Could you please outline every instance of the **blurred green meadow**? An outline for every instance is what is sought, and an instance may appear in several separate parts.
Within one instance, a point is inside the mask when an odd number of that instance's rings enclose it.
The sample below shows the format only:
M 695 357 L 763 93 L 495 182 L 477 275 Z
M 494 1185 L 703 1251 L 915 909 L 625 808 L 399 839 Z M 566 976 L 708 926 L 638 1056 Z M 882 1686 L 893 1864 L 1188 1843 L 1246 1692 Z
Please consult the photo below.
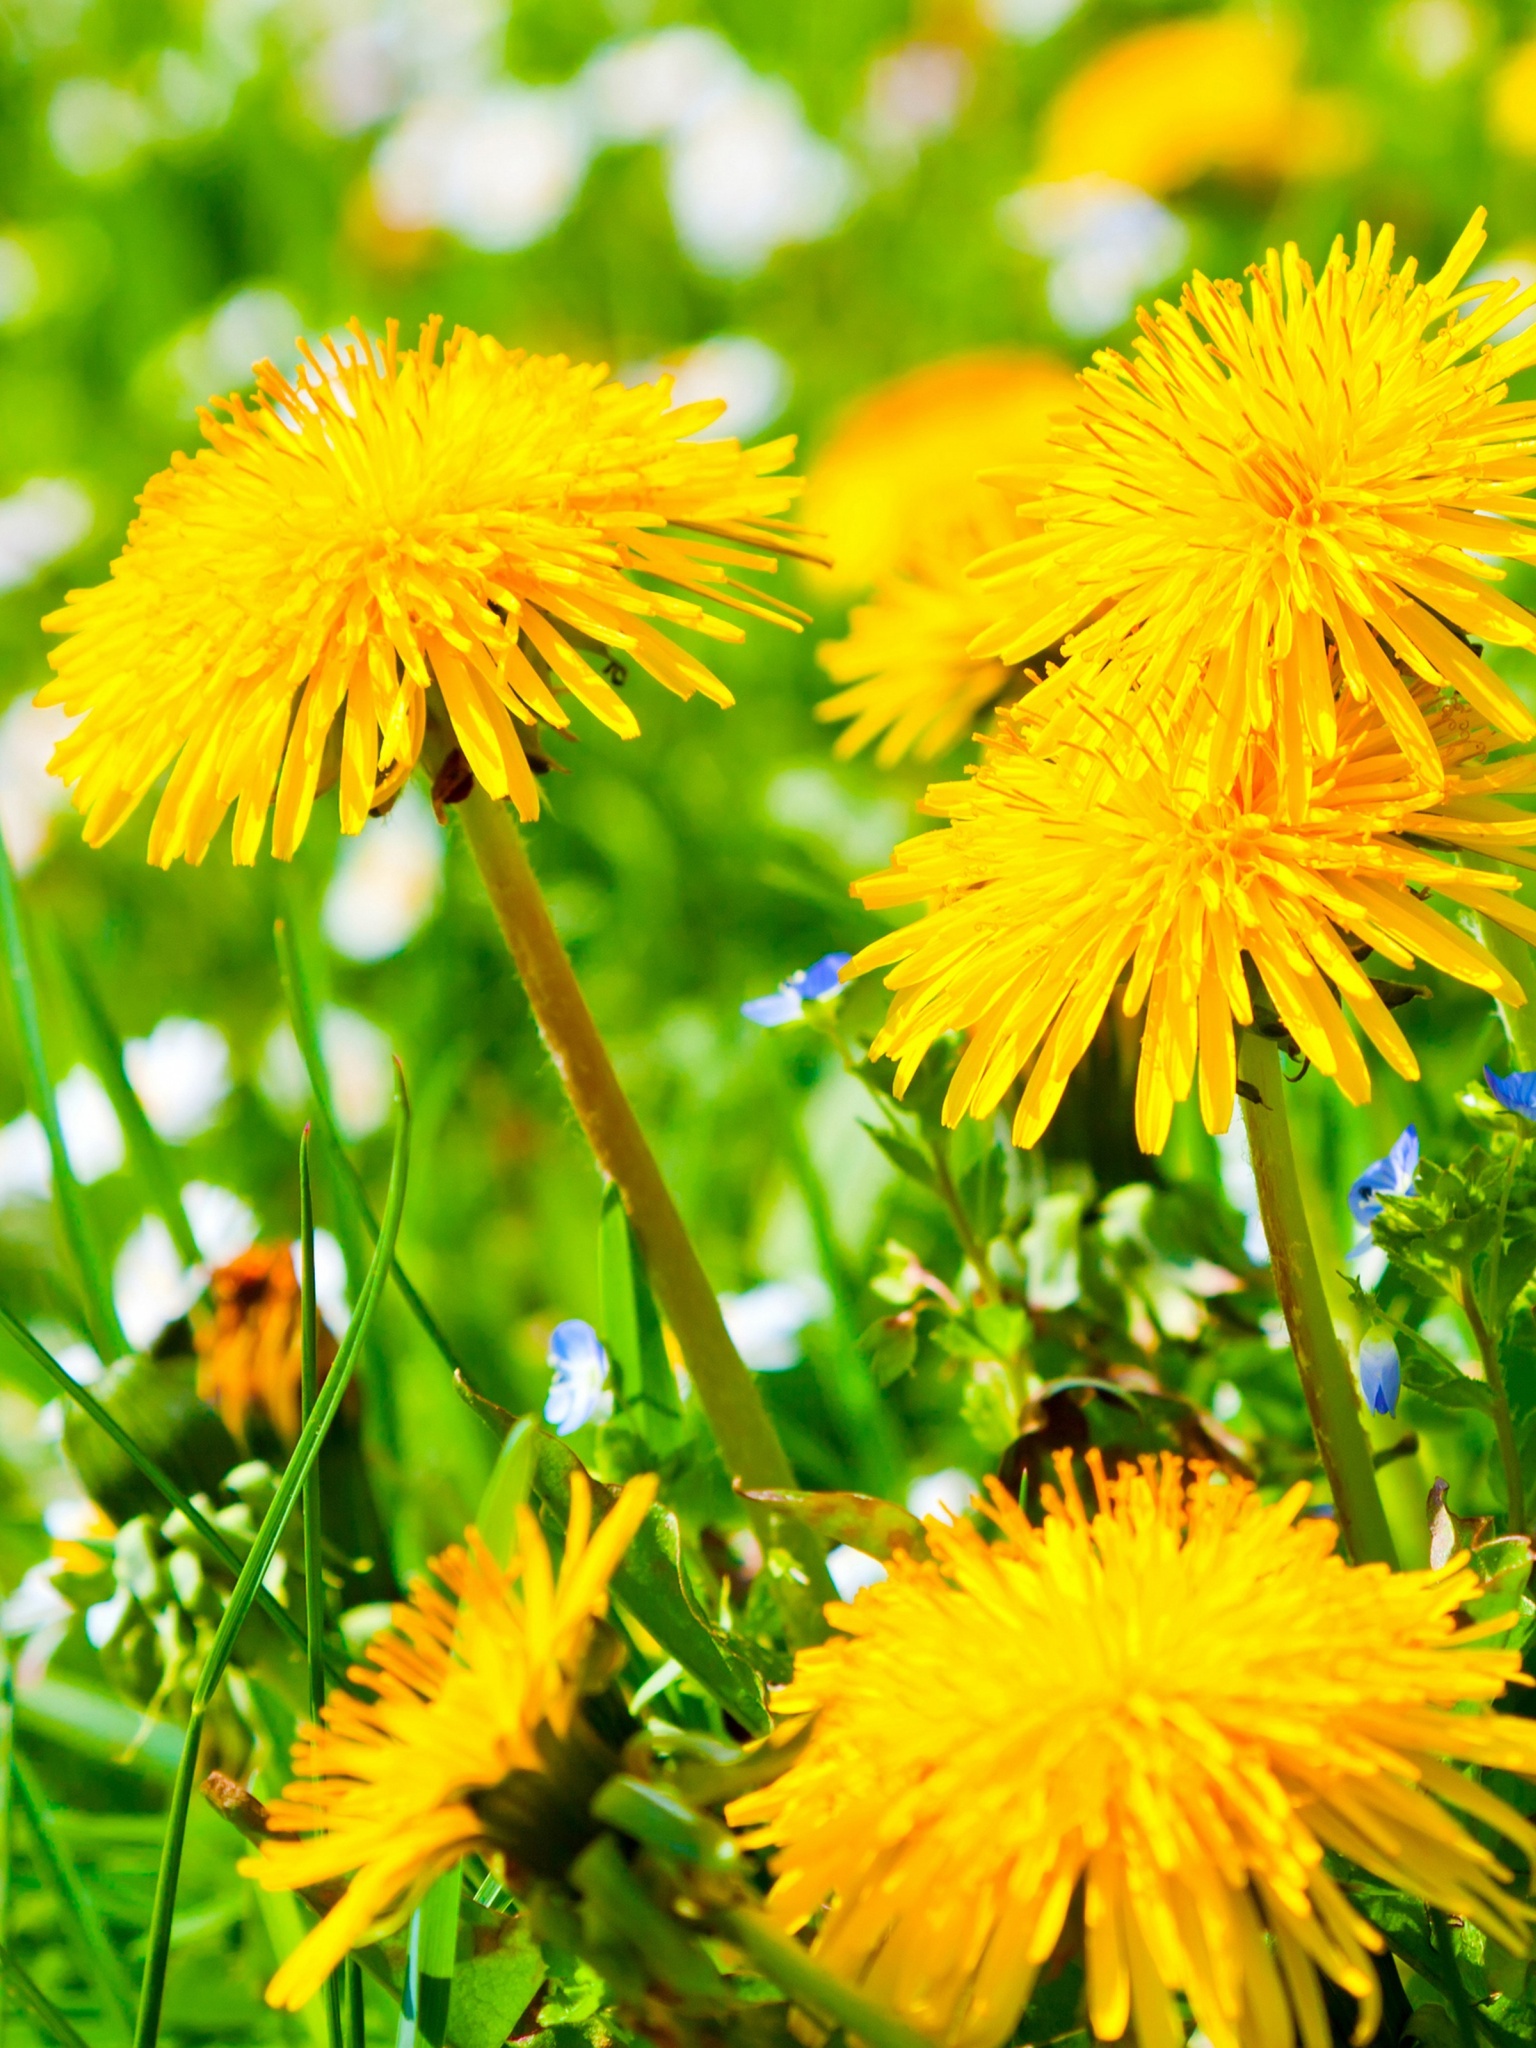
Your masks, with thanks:
M 1213 17 L 1153 0 L 766 0 L 209 0 L 0 0 L 0 825 L 22 880 L 49 1062 L 90 1223 L 133 1346 L 155 1345 L 198 1296 L 105 1096 L 70 957 L 98 991 L 210 1261 L 298 1230 L 297 1143 L 310 1103 L 279 976 L 273 923 L 287 920 L 313 991 L 341 1124 L 377 1205 L 387 1164 L 391 1051 L 404 1062 L 416 1115 L 402 1258 L 477 1388 L 516 1414 L 543 1408 L 556 1322 L 599 1321 L 599 1178 L 564 1103 L 458 832 L 439 828 L 421 789 L 345 845 L 323 803 L 294 863 L 233 870 L 224 836 L 200 871 L 146 866 L 147 809 L 93 853 L 43 766 L 60 723 L 28 702 L 47 673 L 42 614 L 108 571 L 145 478 L 197 442 L 195 407 L 350 320 L 456 323 L 729 400 L 726 430 L 798 434 L 810 468 L 848 403 L 902 371 L 976 348 L 1044 349 L 1072 366 L 1132 333 L 1131 309 L 1194 267 L 1229 276 L 1290 237 L 1317 263 L 1335 234 L 1387 219 L 1428 271 L 1486 205 L 1491 269 L 1536 277 L 1536 7 L 1527 0 L 1315 0 L 1237 17 L 1261 60 L 1219 61 L 1177 41 L 1105 65 L 1126 40 Z M 547 780 L 532 853 L 585 990 L 805 1486 L 963 1499 L 1013 1435 L 988 1393 L 984 1341 L 930 1343 L 923 1322 L 857 1343 L 913 1302 L 913 1268 L 956 1286 L 966 1256 L 952 1211 L 868 1127 L 890 1129 L 818 1020 L 763 1029 L 739 1008 L 825 953 L 855 951 L 878 927 L 847 892 L 911 830 L 926 771 L 833 760 L 815 646 L 842 631 L 849 592 L 785 571 L 814 623 L 721 652 L 731 711 L 645 689 L 642 739 L 626 745 L 587 719 Z M 952 1161 L 1016 1245 L 1045 1381 L 1116 1358 L 1251 1444 L 1268 1479 L 1310 1471 L 1309 1437 L 1252 1231 L 1244 1153 L 1183 1114 L 1163 1160 L 1143 1161 L 1105 1103 L 1078 1092 L 1038 1156 Z M 90 1974 L 56 1874 L 61 1843 L 135 1981 L 177 1734 L 170 1693 L 144 1714 L 101 1658 L 106 1630 L 59 1592 L 56 1542 L 89 1534 L 53 1388 L 0 1338 L 0 1619 L 16 1756 L 0 1863 L 2 1939 L 92 2043 L 125 2038 Z M 401 1583 L 472 1516 L 497 1446 L 394 1293 L 364 1367 L 363 1445 L 385 1533 L 377 1583 Z M 1471 1141 L 1459 1095 L 1506 1043 L 1486 1001 L 1425 971 L 1434 993 L 1406 1014 L 1425 1078 L 1411 1089 L 1372 1061 L 1376 1098 L 1358 1110 L 1312 1075 L 1292 1095 L 1324 1266 L 1341 1274 L 1353 1237 L 1346 1187 L 1413 1120 L 1431 1159 Z M 324 2041 L 318 2009 L 288 2020 L 259 2002 L 300 1910 L 233 1877 L 238 1837 L 200 1809 L 177 1914 L 165 2039 Z M 0 1298 L 86 1381 L 96 1374 L 9 1004 L 0 1003 Z M 1423 1497 L 1441 1475 L 1463 1515 L 1494 1506 L 1487 1418 L 1408 1396 L 1377 1442 L 1419 1441 L 1382 1472 L 1404 1560 L 1425 1556 Z M 360 1277 L 357 1219 L 320 1174 L 332 1300 Z M 874 1030 L 883 997 L 862 983 L 838 1008 L 849 1041 Z M 712 1481 L 699 1483 L 692 1535 L 731 1533 Z M 44 2040 L 15 1996 L 0 1992 L 0 2037 Z M 1439 1310 L 1441 1350 L 1470 1357 L 1465 1328 Z M 549 2029 L 584 2021 L 578 1998 L 543 2014 Z M 890 1427 L 871 1435 L 867 1396 L 877 1382 Z

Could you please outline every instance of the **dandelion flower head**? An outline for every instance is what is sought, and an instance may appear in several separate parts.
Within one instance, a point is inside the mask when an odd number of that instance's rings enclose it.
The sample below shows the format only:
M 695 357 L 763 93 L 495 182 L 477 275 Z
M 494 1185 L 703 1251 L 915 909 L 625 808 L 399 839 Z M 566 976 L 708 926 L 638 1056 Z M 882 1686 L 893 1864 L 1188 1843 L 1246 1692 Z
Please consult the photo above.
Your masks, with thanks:
M 291 1248 L 286 1244 L 256 1245 L 211 1273 L 212 1316 L 195 1331 L 199 1396 L 215 1407 L 236 1442 L 245 1442 L 251 1415 L 264 1416 L 285 1443 L 292 1444 L 299 1434 L 302 1361 L 302 1299 Z M 322 1379 L 335 1355 L 335 1343 L 322 1322 L 317 1328 L 317 1365 Z
M 1435 740 L 1441 789 L 1428 790 L 1372 703 L 1340 702 L 1337 749 L 1312 779 L 1301 816 L 1292 820 L 1282 797 L 1279 750 L 1266 735 L 1249 742 L 1229 793 L 1209 796 L 1202 754 L 1146 725 L 1109 733 L 1092 753 L 1042 742 L 1037 690 L 1012 710 L 967 781 L 933 786 L 921 806 L 950 823 L 897 846 L 890 870 L 854 885 L 873 908 L 924 902 L 926 914 L 855 955 L 848 975 L 884 967 L 895 999 L 870 1051 L 898 1060 L 898 1095 L 938 1037 L 963 1031 L 969 1039 L 945 1097 L 944 1118 L 990 1117 L 1019 1076 L 1028 1072 L 1012 1128 L 1017 1145 L 1036 1143 L 1113 997 L 1130 1017 L 1144 1009 L 1135 1124 L 1143 1151 L 1160 1152 L 1198 1069 L 1200 1110 L 1211 1132 L 1228 1128 L 1236 1083 L 1235 1028 L 1255 1021 L 1246 957 L 1294 1044 L 1355 1103 L 1369 1098 L 1370 1078 L 1340 1001 L 1381 1055 L 1407 1079 L 1418 1078 L 1416 1058 L 1362 962 L 1371 949 L 1399 969 L 1421 960 L 1510 1004 L 1524 1001 L 1517 983 L 1478 941 L 1419 898 L 1428 889 L 1536 940 L 1536 917 L 1510 899 L 1511 876 L 1453 865 L 1434 850 L 1467 847 L 1526 862 L 1536 820 L 1500 796 L 1536 784 L 1536 762 L 1485 763 L 1489 729 L 1419 685 L 1411 706 Z
M 638 667 L 680 696 L 731 702 L 727 688 L 664 628 L 738 640 L 742 630 L 698 601 L 790 624 L 799 616 L 738 578 L 796 543 L 780 517 L 799 486 L 778 476 L 794 445 L 688 440 L 722 410 L 717 402 L 671 408 L 669 380 L 625 389 L 599 367 L 507 349 L 493 338 L 457 329 L 438 356 L 436 320 L 413 349 L 399 348 L 393 322 L 380 344 L 353 322 L 350 340 L 309 351 L 293 380 L 260 363 L 254 405 L 237 396 L 200 418 L 207 446 L 153 478 L 108 582 L 71 594 L 45 625 L 67 637 L 40 700 L 80 717 L 50 765 L 71 787 L 91 845 L 106 841 L 169 768 L 148 844 L 151 862 L 199 861 L 232 805 L 234 860 L 254 862 L 271 809 L 273 853 L 290 858 L 303 836 L 320 781 L 338 780 L 342 829 L 354 834 L 411 771 L 423 747 L 429 703 L 438 703 L 479 784 L 533 818 L 539 797 L 515 722 L 568 725 L 567 695 L 625 738 L 639 731 L 634 711 L 588 656 Z
M 293 1757 L 297 1779 L 268 1811 L 275 1831 L 303 1839 L 270 1840 L 240 1867 L 271 1891 L 302 1888 L 352 1876 L 344 1896 L 278 1969 L 267 1990 L 270 2005 L 299 2010 L 348 1951 L 400 1924 L 440 1875 L 472 1850 L 498 1861 L 497 1800 L 527 1807 L 545 1780 L 549 1745 L 570 1735 L 582 1694 L 582 1669 L 595 1621 L 607 1611 L 608 1583 L 656 1493 L 653 1474 L 631 1480 L 594 1530 L 590 1487 L 579 1471 L 573 1478 L 564 1554 L 557 1578 L 537 1520 L 527 1507 L 518 1511 L 519 1553 L 504 1569 L 475 1532 L 432 1561 L 431 1569 L 454 1599 L 422 1581 L 349 1678 L 373 1698 L 335 1692 L 322 1712 L 323 1727 L 302 1729 Z
M 1081 1897 L 1088 2023 L 1103 2041 L 1134 2027 L 1142 2048 L 1180 2048 L 1186 2034 L 1172 1995 L 1181 1992 L 1215 2048 L 1329 2048 L 1319 1971 L 1362 2002 L 1356 2041 L 1375 2033 L 1380 1991 L 1370 1955 L 1384 1944 L 1323 1861 L 1330 1850 L 1523 1952 L 1532 1909 L 1503 1889 L 1509 1871 L 1456 1817 L 1466 1813 L 1532 1854 L 1536 1831 L 1448 1761 L 1536 1771 L 1536 1726 L 1486 1710 L 1520 1671 L 1519 1656 L 1458 1625 L 1458 1607 L 1477 1587 L 1470 1569 L 1395 1573 L 1340 1561 L 1332 1522 L 1299 1518 L 1306 1485 L 1266 1506 L 1249 1485 L 1169 1457 L 1107 1477 L 1090 1452 L 1097 1503 L 1083 1503 L 1066 1461 L 1038 1528 L 994 1482 L 989 1510 L 1000 1539 L 989 1544 L 971 1523 L 928 1524 L 931 1562 L 896 1556 L 888 1580 L 827 1611 L 840 1636 L 797 1654 L 794 1680 L 776 1702 L 787 1715 L 815 1715 L 806 1750 L 781 1778 L 733 1804 L 728 1817 L 777 1850 L 770 1910 L 791 1929 L 826 1909 L 813 1944 L 823 1964 L 891 2004 L 946 2048 L 997 2048 L 1009 2035 Z
M 1143 314 L 1132 359 L 1102 351 L 1083 375 L 1076 415 L 1053 431 L 1047 460 L 1014 491 L 1028 533 L 977 567 L 997 598 L 998 622 L 976 642 L 976 652 L 1022 662 L 1066 636 L 1066 657 L 1039 693 L 1067 735 L 1104 710 L 1210 727 L 1205 773 L 1213 796 L 1228 792 L 1246 735 L 1293 722 L 1307 742 L 1284 763 L 1289 783 L 1337 743 L 1336 690 L 1377 705 L 1417 775 L 1433 786 L 1441 764 L 1410 679 L 1457 692 L 1510 739 L 1536 733 L 1529 711 L 1469 642 L 1536 646 L 1536 619 L 1500 592 L 1496 555 L 1521 561 L 1535 555 L 1536 404 L 1507 400 L 1508 380 L 1536 361 L 1536 329 L 1498 339 L 1536 295 L 1514 283 L 1461 285 L 1485 239 L 1478 213 L 1436 276 L 1420 283 L 1412 260 L 1393 271 L 1393 231 L 1361 229 L 1352 260 L 1339 240 L 1316 278 L 1292 245 L 1252 269 L 1247 303 L 1239 283 L 1195 276 L 1178 303 Z

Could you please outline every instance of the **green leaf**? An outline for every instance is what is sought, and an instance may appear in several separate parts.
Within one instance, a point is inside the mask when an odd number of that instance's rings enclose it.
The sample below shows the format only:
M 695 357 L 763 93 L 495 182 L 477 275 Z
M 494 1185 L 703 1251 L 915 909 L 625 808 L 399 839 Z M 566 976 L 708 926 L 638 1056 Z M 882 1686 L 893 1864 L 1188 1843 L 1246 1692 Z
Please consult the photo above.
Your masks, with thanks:
M 537 1451 L 538 1427 L 531 1417 L 517 1421 L 504 1439 L 499 1456 L 483 1492 L 475 1516 L 475 1525 L 494 1556 L 505 1566 L 517 1549 L 517 1508 L 527 1504 L 532 1490 Z
M 909 1373 L 915 1364 L 918 1347 L 918 1310 L 908 1309 L 878 1320 L 866 1327 L 859 1340 L 859 1348 L 867 1358 L 877 1386 L 884 1390 Z
M 742 1497 L 799 1520 L 828 1545 L 844 1544 L 886 1561 L 899 1549 L 921 1558 L 929 1554 L 922 1522 L 905 1508 L 868 1495 L 851 1492 L 806 1492 L 786 1490 L 738 1488 Z
M 932 1163 L 919 1148 L 886 1127 L 861 1121 L 861 1127 L 901 1174 L 930 1191 L 936 1191 L 937 1183 Z
M 675 1514 L 658 1504 L 649 1509 L 611 1581 L 616 1596 L 673 1659 L 754 1734 L 767 1733 L 770 1725 L 762 1678 L 753 1660 L 735 1638 L 714 1627 L 699 1608 L 683 1571 L 681 1535 Z M 533 1481 L 535 1492 L 563 1526 L 569 1516 L 571 1476 L 586 1469 L 567 1445 L 536 1425 L 536 1450 Z M 455 1375 L 460 1394 L 487 1425 L 499 1434 L 508 1433 L 518 1420 L 468 1386 L 462 1375 Z M 593 1497 L 595 1519 L 609 1511 L 616 1497 L 615 1491 L 586 1473 Z
M 543 1955 L 520 1919 L 512 1923 L 515 1933 L 501 1935 L 495 1945 L 477 1951 L 475 1943 L 480 1930 L 465 1920 L 460 1929 L 460 1958 L 455 1966 L 448 2020 L 448 2036 L 453 2048 L 502 2048 L 546 1976 Z M 467 1933 L 469 1953 L 465 1954 Z
M 661 1323 L 640 1250 L 617 1186 L 611 1182 L 604 1192 L 599 1231 L 599 1265 L 601 1337 L 617 1372 L 619 1402 L 644 1440 L 662 1457 L 674 1448 L 684 1428 L 675 1378 L 665 1350 Z
M 1415 1333 L 1408 1332 L 1409 1343 L 1399 1343 L 1403 1384 L 1406 1389 L 1447 1409 L 1469 1409 L 1484 1413 L 1492 1413 L 1492 1395 L 1485 1381 L 1472 1379 L 1422 1340 L 1412 1341 Z
M 711 1625 L 695 1601 L 683 1569 L 681 1533 L 675 1513 L 657 1503 L 648 1511 L 612 1580 L 614 1594 L 656 1641 L 752 1733 L 765 1734 L 770 1726 L 763 1683 L 754 1663 L 735 1639 Z M 566 1445 L 540 1429 L 534 1478 L 535 1490 L 563 1523 L 569 1515 L 571 1476 L 585 1467 Z M 594 1515 L 607 1512 L 615 1497 L 613 1491 L 587 1474 L 594 1498 Z

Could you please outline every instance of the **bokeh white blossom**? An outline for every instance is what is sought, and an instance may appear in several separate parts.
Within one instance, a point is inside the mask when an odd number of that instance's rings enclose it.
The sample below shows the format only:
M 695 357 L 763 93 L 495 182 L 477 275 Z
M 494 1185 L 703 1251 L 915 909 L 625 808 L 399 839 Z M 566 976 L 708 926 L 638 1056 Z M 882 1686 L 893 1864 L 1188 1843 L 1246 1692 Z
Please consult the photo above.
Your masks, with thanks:
M 322 928 L 329 945 L 349 959 L 370 962 L 389 957 L 403 949 L 432 914 L 440 897 L 445 838 L 422 791 L 409 784 L 386 817 L 368 820 L 360 834 L 343 842 L 322 909 Z

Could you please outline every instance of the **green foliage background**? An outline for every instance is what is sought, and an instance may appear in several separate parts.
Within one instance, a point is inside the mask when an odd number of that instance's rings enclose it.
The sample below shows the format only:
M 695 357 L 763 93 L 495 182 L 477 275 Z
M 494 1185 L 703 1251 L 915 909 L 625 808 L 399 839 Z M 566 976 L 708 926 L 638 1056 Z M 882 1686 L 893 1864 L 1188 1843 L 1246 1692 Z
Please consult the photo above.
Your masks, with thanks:
M 602 44 L 684 22 L 716 29 L 759 74 L 788 81 L 814 128 L 847 149 L 861 187 L 840 226 L 736 279 L 706 274 L 678 246 L 654 145 L 605 149 L 560 224 L 525 250 L 485 254 L 444 233 L 389 237 L 371 215 L 367 181 L 380 124 L 338 137 L 314 119 L 304 70 L 330 18 L 318 3 L 201 9 L 191 0 L 0 0 L 0 224 L 36 266 L 36 301 L 0 329 L 0 497 L 38 476 L 72 478 L 89 493 L 95 520 L 75 552 L 0 599 L 0 698 L 32 692 L 46 673 L 40 618 L 67 588 L 105 575 L 144 479 L 197 437 L 176 372 L 177 350 L 238 292 L 283 292 L 310 332 L 439 314 L 532 348 L 634 365 L 723 333 L 756 335 L 781 355 L 794 381 L 782 420 L 813 458 L 845 402 L 894 372 L 981 344 L 1042 345 L 1079 360 L 1089 346 L 1052 323 L 1041 263 L 999 233 L 996 205 L 1036 168 L 1040 110 L 1104 43 L 1184 10 L 1148 0 L 1088 0 L 1038 43 L 992 32 L 958 0 L 700 0 L 518 0 L 494 26 L 509 76 L 538 84 L 572 79 Z M 737 1006 L 824 952 L 858 947 L 874 927 L 846 892 L 908 830 L 922 775 L 831 762 L 813 649 L 842 619 L 814 594 L 815 625 L 798 640 L 764 630 L 722 660 L 739 704 L 727 714 L 645 691 L 642 740 L 626 747 L 587 721 L 535 835 L 535 856 L 585 988 L 718 1287 L 737 1290 L 816 1268 L 818 1252 L 792 1131 L 801 1130 L 861 1326 L 892 1308 L 868 1287 L 892 1238 L 953 1282 L 962 1251 L 947 1213 L 862 1132 L 871 1104 L 822 1034 L 749 1026 Z M 456 833 L 438 910 L 399 955 L 364 967 L 324 948 L 318 914 L 339 850 L 324 804 L 293 867 L 233 871 L 221 847 L 200 871 L 147 869 L 143 813 L 102 853 L 85 851 L 68 816 L 28 880 L 54 1077 L 89 1055 L 55 965 L 52 934 L 83 950 L 125 1039 L 172 1015 L 211 1019 L 231 1045 L 235 1087 L 213 1128 L 177 1150 L 177 1172 L 236 1190 L 272 1235 L 295 1232 L 297 1115 L 279 1115 L 255 1085 L 264 1043 L 283 1013 L 271 933 L 275 915 L 291 915 L 319 986 L 384 1028 L 405 1062 L 418 1112 L 404 1257 L 482 1389 L 516 1412 L 543 1404 L 547 1328 L 562 1316 L 596 1317 L 598 1186 Z M 1494 254 L 1536 253 L 1536 164 L 1499 151 L 1485 118 L 1491 79 L 1536 24 L 1529 0 L 1314 0 L 1296 8 L 1308 86 L 1348 89 L 1358 105 L 1361 160 L 1345 175 L 1300 184 L 1209 175 L 1171 198 L 1198 268 L 1234 275 L 1274 240 L 1294 236 L 1315 261 L 1361 218 L 1396 222 L 1401 247 L 1434 268 L 1476 204 L 1489 206 Z M 1261 1335 L 1265 1276 L 1245 1268 L 1214 1145 L 1185 1117 L 1159 1167 L 1131 1157 L 1125 1132 L 1068 1125 L 1015 1190 L 1018 1218 L 1044 1193 L 1156 1178 L 1170 1256 L 1227 1249 L 1249 1290 L 1220 1344 L 1167 1345 L 1158 1372 L 1201 1401 L 1235 1384 L 1237 1431 L 1269 1441 L 1273 1476 L 1307 1468 L 1307 1434 L 1287 1362 Z M 20 1688 L 17 1725 L 131 1957 L 145 1919 L 167 1769 L 166 1739 L 113 1697 L 77 1625 L 40 1690 Z M 1344 1261 L 1347 1182 L 1415 1119 L 1429 1156 L 1466 1147 L 1458 1093 L 1505 1046 L 1497 1017 L 1468 990 L 1443 986 L 1407 1020 L 1425 1076 L 1411 1091 L 1383 1072 L 1374 1102 L 1356 1111 L 1315 1075 L 1293 1093 L 1325 1265 Z M 495 1448 L 393 1296 L 385 1303 L 368 1436 L 396 1573 L 404 1578 L 472 1514 Z M 220 1822 L 195 1820 L 166 2028 L 175 2040 L 310 2039 L 257 2002 L 281 1929 L 239 1886 Z M 18 1352 L 0 1353 L 0 1592 L 47 1552 L 41 1505 L 66 1487 L 40 1383 Z M 90 176 L 67 170 L 53 145 L 61 87 L 90 78 L 157 105 L 169 52 L 215 83 L 212 107 Z M 824 1324 L 768 1391 L 805 1485 L 827 1487 L 869 1475 L 839 1376 L 864 1369 Z M 916 37 L 966 49 L 973 87 L 953 126 L 893 162 L 860 140 L 871 64 Z M 964 1396 L 966 1345 L 957 1339 L 889 1388 L 898 1452 L 888 1486 L 951 1465 L 979 1476 L 998 1445 Z M 1419 1428 L 1420 1453 L 1387 1469 L 1391 1510 L 1405 1554 L 1424 1554 L 1423 1493 L 1442 1472 L 1462 1513 L 1495 1506 L 1485 1416 L 1413 1403 L 1379 1441 Z M 21 1318 L 80 1326 L 50 1211 L 21 1202 L 0 1212 L 0 1295 Z M 39 1979 L 70 2010 L 86 1997 L 19 1822 L 8 1923 Z M 144 1193 L 126 1168 L 85 1193 L 110 1258 L 144 1214 Z M 8 1007 L 0 1004 L 0 1123 L 24 1109 L 24 1080 Z M 1462 53 L 1440 76 L 1416 70 L 1411 51 L 1438 19 Z M 880 998 L 864 988 L 843 1004 L 851 1029 L 872 1028 Z M 376 1188 L 388 1155 L 383 1133 L 357 1150 Z

